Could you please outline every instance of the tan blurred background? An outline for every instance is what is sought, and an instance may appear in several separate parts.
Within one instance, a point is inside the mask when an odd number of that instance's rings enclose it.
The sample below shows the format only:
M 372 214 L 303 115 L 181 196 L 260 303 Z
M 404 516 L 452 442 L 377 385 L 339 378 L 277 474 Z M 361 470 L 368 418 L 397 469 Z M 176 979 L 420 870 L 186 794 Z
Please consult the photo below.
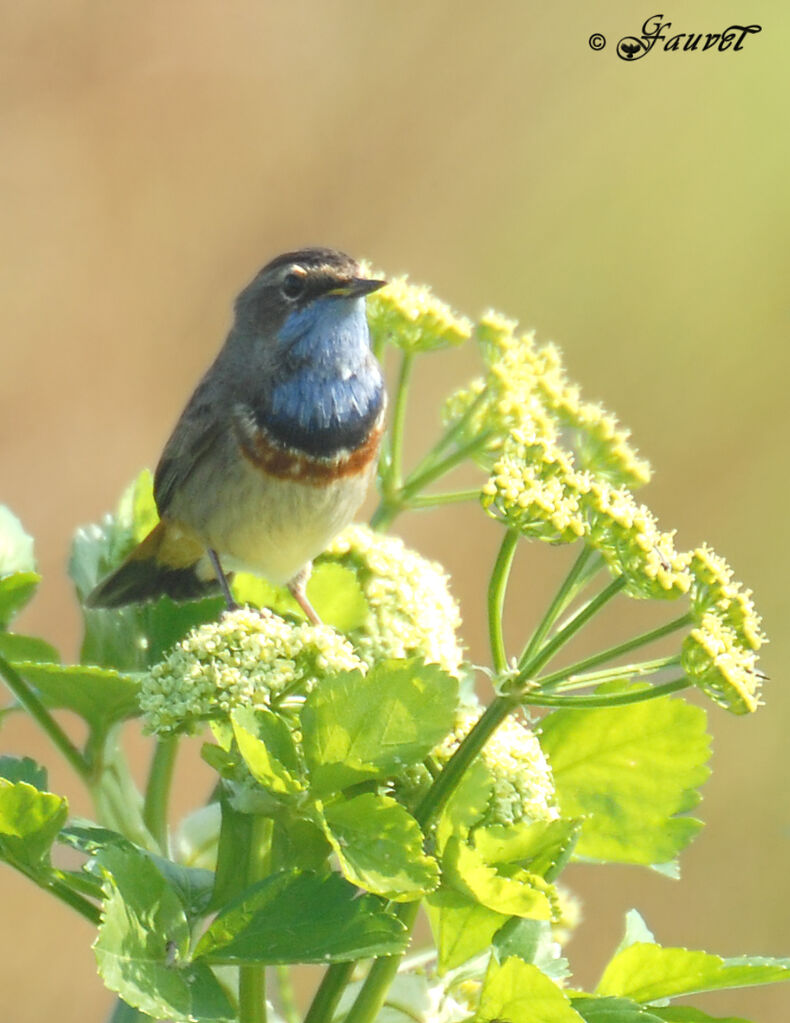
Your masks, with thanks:
M 141 466 L 153 465 L 176 415 L 228 328 L 230 300 L 261 264 L 283 249 L 313 243 L 339 246 L 392 272 L 405 270 L 471 316 L 492 304 L 561 344 L 573 376 L 620 415 L 657 471 L 645 498 L 686 547 L 708 538 L 755 590 L 773 642 L 765 656 L 767 706 L 747 721 L 712 710 L 716 768 L 700 811 L 708 826 L 684 858 L 678 883 L 635 869 L 573 867 L 565 876 L 584 897 L 586 921 L 569 949 L 579 984 L 591 985 L 620 935 L 623 911 L 637 904 L 661 941 L 729 954 L 790 954 L 789 808 L 786 738 L 790 722 L 786 508 L 788 499 L 788 113 L 790 8 L 776 0 L 690 0 L 662 7 L 676 31 L 717 32 L 732 23 L 763 25 L 739 53 L 652 53 L 632 66 L 615 57 L 615 40 L 636 31 L 659 4 L 626 2 L 356 3 L 337 0 L 289 5 L 253 0 L 103 3 L 96 0 L 0 3 L 0 472 L 0 495 L 35 536 L 44 585 L 19 625 L 57 642 L 67 659 L 76 656 L 79 621 L 63 568 L 71 532 L 107 510 Z M 88 926 L 1 866 L 0 1019 L 7 1023 L 100 1021 L 111 1003 L 95 975 Z M 484 660 L 483 589 L 498 530 L 471 509 L 402 520 L 395 529 L 452 570 L 473 658 Z M 508 622 L 514 641 L 540 609 L 557 569 L 554 552 L 530 549 L 521 561 Z M 438 396 L 474 369 L 470 354 L 428 365 L 413 411 L 413 452 L 435 427 Z M 775 1023 L 790 1019 L 790 990 L 774 988 L 725 995 L 699 1003 L 709 1010 Z M 3 752 L 32 753 L 50 766 L 52 787 L 69 793 L 77 813 L 89 808 L 57 754 L 18 720 L 0 736 Z M 178 806 L 202 800 L 205 788 L 182 775 Z M 610 40 L 601 53 L 587 46 L 592 31 Z

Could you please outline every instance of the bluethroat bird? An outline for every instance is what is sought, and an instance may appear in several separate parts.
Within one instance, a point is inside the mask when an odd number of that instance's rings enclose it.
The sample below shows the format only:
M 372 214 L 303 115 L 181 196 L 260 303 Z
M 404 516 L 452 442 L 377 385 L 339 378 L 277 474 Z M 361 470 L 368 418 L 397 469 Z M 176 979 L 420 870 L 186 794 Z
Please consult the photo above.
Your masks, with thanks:
M 154 494 L 161 521 L 114 572 L 99 583 L 86 600 L 88 607 L 116 607 L 166 594 L 179 601 L 199 596 L 219 584 L 231 608 L 234 600 L 223 568 L 251 570 L 288 587 L 310 620 L 319 621 L 304 592 L 311 562 L 351 520 L 362 501 L 374 470 L 384 423 L 386 398 L 380 368 L 370 349 L 364 297 L 387 282 L 363 277 L 358 264 L 346 254 L 327 248 L 310 248 L 281 255 L 264 267 L 236 299 L 234 324 L 219 354 L 195 390 L 164 449 L 155 474 Z

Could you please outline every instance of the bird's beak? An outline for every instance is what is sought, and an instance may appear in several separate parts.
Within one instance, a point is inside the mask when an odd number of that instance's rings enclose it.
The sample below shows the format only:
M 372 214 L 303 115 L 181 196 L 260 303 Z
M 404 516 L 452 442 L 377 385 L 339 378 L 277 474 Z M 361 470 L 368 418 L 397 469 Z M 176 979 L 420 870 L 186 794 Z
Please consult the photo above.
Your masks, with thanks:
M 340 295 L 347 297 L 360 297 L 371 293 L 379 289 L 388 283 L 386 280 L 364 278 L 360 277 L 353 277 L 345 281 L 340 285 L 332 290 L 329 294 Z

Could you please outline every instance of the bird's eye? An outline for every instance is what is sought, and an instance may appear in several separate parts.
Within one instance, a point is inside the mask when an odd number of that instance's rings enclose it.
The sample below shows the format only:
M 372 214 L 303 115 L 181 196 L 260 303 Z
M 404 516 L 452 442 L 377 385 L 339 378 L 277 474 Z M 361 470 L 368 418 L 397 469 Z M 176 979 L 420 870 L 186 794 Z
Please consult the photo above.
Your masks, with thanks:
M 297 298 L 303 293 L 306 283 L 306 275 L 302 272 L 290 271 L 283 279 L 281 287 L 282 293 L 285 297 L 292 300 Z

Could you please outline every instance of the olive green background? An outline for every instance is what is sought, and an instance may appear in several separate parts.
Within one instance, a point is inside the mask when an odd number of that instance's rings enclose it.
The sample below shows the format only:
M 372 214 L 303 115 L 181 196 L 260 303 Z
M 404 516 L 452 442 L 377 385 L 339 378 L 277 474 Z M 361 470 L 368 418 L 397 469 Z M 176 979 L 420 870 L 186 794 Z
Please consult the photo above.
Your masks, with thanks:
M 106 511 L 141 466 L 152 465 L 187 395 L 224 336 L 233 296 L 263 263 L 282 249 L 317 243 L 339 246 L 391 272 L 407 271 L 470 316 L 492 304 L 563 347 L 571 374 L 626 422 L 657 473 L 643 497 L 686 548 L 708 539 L 755 590 L 772 642 L 764 654 L 767 705 L 747 721 L 711 708 L 715 769 L 700 810 L 708 826 L 683 858 L 683 879 L 676 883 L 637 868 L 575 867 L 565 875 L 585 901 L 585 921 L 568 950 L 580 984 L 591 985 L 619 937 L 624 909 L 638 905 L 661 941 L 729 954 L 790 954 L 788 855 L 788 537 L 788 116 L 790 8 L 776 0 L 677 0 L 672 4 L 621 2 L 312 2 L 291 5 L 260 0 L 137 0 L 130 2 L 3 0 L 0 6 L 0 494 L 35 536 L 44 585 L 20 625 L 58 642 L 67 659 L 76 655 L 79 619 L 63 569 L 72 529 Z M 0 1018 L 11 1023 L 100 1021 L 111 1001 L 95 977 L 90 927 L 8 870 L 0 867 Z M 485 660 L 484 588 L 499 529 L 471 507 L 398 520 L 395 530 L 452 571 L 472 658 Z M 677 31 L 716 32 L 733 23 L 763 25 L 739 52 L 653 53 L 631 65 L 616 58 L 615 40 L 638 31 L 658 7 Z M 565 563 L 560 552 L 530 546 L 519 558 L 507 623 L 514 647 L 540 610 Z M 438 397 L 474 370 L 471 352 L 425 361 L 412 409 L 410 451 L 416 453 L 436 426 Z M 790 1013 L 789 987 L 724 994 L 698 1004 L 765 1023 L 785 1023 Z M 2 751 L 32 753 L 50 766 L 52 787 L 72 794 L 76 813 L 89 807 L 57 755 L 20 719 L 0 734 Z M 199 803 L 207 785 L 193 749 L 182 758 L 178 806 Z M 609 40 L 600 53 L 587 46 L 593 31 Z M 130 746 L 144 771 L 144 741 Z

